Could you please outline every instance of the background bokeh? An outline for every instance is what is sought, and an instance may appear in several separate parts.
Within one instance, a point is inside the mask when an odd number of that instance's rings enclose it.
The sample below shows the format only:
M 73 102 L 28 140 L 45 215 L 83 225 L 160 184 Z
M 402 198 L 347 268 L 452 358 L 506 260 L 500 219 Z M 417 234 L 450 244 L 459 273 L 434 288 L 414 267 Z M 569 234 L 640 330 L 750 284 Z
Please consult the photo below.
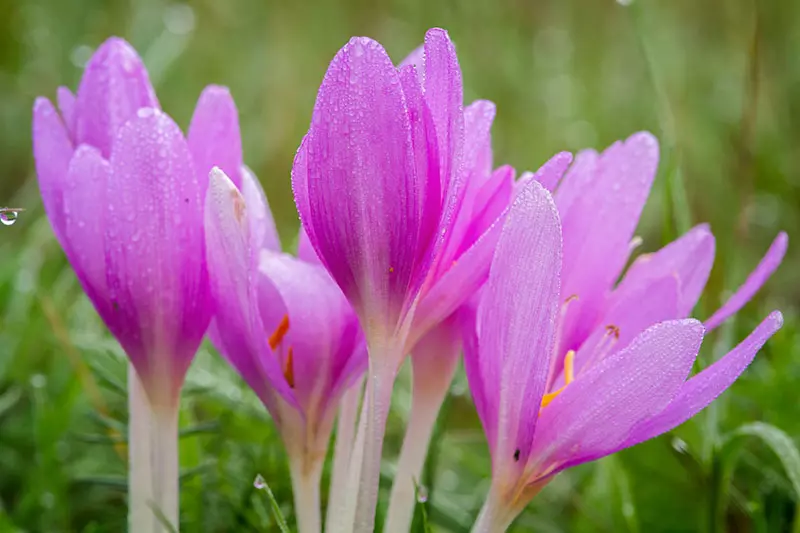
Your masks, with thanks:
M 611 0 L 478 0 L 339 1 L 196 0 L 185 4 L 158 0 L 0 0 L 0 204 L 27 208 L 14 226 L 0 226 L 0 532 L 115 532 L 125 530 L 125 362 L 82 292 L 44 217 L 33 170 L 30 135 L 31 106 L 37 94 L 54 98 L 57 85 L 76 86 L 90 51 L 110 35 L 124 36 L 142 53 L 164 109 L 186 128 L 197 97 L 206 83 L 228 84 L 239 106 L 246 159 L 264 184 L 287 249 L 298 227 L 288 176 L 294 152 L 308 124 L 315 94 L 329 60 L 352 34 L 378 38 L 397 61 L 419 44 L 428 26 L 445 26 L 457 44 L 468 100 L 487 98 L 499 105 L 494 130 L 495 161 L 533 170 L 559 149 L 601 148 L 640 129 L 652 130 L 662 142 L 660 173 L 640 227 L 644 251 L 656 249 L 697 222 L 709 221 L 717 237 L 717 259 L 706 294 L 694 314 L 704 319 L 744 279 L 780 228 L 796 239 L 800 215 L 800 2 L 783 0 L 638 0 L 616 3 Z M 784 265 L 734 321 L 706 338 L 700 367 L 720 356 L 773 308 L 782 308 L 787 323 L 741 379 L 713 407 L 669 435 L 559 476 L 515 523 L 514 531 L 569 532 L 800 532 L 800 460 L 794 447 L 800 437 L 800 321 L 798 314 L 800 247 L 791 244 Z M 263 407 L 206 344 L 189 373 L 181 412 L 182 530 L 188 532 L 277 531 L 265 495 L 252 485 L 259 472 L 269 482 L 288 520 L 292 522 L 291 492 L 283 449 Z M 425 475 L 427 526 L 434 531 L 467 532 L 488 488 L 489 455 L 461 372 L 440 418 Z M 409 404 L 408 373 L 404 373 L 394 399 L 385 453 L 384 480 L 388 490 Z M 425 530 L 420 504 L 414 530 Z M 770 425 L 741 427 L 756 420 Z

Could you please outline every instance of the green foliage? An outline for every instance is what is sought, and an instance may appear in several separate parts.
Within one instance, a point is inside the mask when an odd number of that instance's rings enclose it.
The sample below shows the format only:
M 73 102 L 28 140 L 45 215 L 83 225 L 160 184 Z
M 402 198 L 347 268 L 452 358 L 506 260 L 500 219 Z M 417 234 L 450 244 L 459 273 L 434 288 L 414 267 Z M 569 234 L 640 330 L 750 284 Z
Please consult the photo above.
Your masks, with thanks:
M 197 0 L 185 5 L 159 0 L 128 2 L 36 0 L 5 0 L 0 26 L 0 157 L 4 166 L 0 204 L 26 207 L 14 226 L 0 228 L 0 530 L 99 533 L 126 530 L 126 360 L 84 296 L 43 215 L 33 172 L 30 144 L 30 109 L 37 94 L 54 98 L 57 84 L 76 86 L 87 51 L 112 33 L 126 37 L 142 52 L 164 108 L 186 127 L 197 95 L 208 82 L 229 85 L 240 109 L 246 161 L 262 179 L 287 249 L 298 229 L 288 177 L 293 154 L 308 123 L 315 95 L 328 61 L 352 34 L 377 37 L 398 61 L 418 44 L 428 26 L 446 26 L 457 43 L 469 99 L 486 98 L 496 102 L 495 161 L 533 170 L 556 150 L 602 147 L 639 129 L 650 129 L 663 141 L 660 174 L 640 227 L 644 251 L 652 251 L 697 222 L 710 222 L 717 237 L 717 263 L 695 316 L 705 319 L 748 274 L 779 229 L 800 228 L 800 63 L 791 59 L 800 38 L 800 3 L 788 0 L 709 2 L 638 0 L 626 7 L 609 0 L 494 2 L 319 0 L 304 2 Z M 745 375 L 707 411 L 669 434 L 601 461 L 560 474 L 532 503 L 511 529 L 520 532 L 800 532 L 796 443 L 800 432 L 797 393 L 800 377 L 799 248 L 792 245 L 783 267 L 732 324 L 708 336 L 699 364 L 707 366 L 747 334 L 772 308 L 784 310 L 785 328 L 767 344 Z M 181 407 L 181 532 L 272 532 L 294 522 L 288 469 L 282 444 L 262 405 L 209 346 L 203 346 L 188 375 Z M 422 475 L 429 499 L 417 512 L 414 531 L 468 532 L 489 486 L 490 457 L 461 372 L 438 424 L 428 465 Z M 386 463 L 391 465 L 399 448 L 409 395 L 405 378 L 399 384 L 387 434 Z M 270 481 L 269 503 L 252 483 L 258 473 Z M 392 469 L 388 467 L 380 505 L 386 505 Z M 329 473 L 325 471 L 322 498 L 326 500 Z

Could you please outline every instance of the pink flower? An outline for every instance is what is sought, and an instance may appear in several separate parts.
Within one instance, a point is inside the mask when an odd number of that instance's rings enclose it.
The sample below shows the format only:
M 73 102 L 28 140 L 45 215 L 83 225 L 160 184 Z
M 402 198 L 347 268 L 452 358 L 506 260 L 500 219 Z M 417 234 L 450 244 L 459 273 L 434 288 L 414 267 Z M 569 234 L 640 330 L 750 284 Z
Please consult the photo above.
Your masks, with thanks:
M 236 109 L 226 88 L 209 86 L 197 104 L 187 140 L 172 119 L 162 112 L 144 66 L 135 51 L 122 39 L 110 38 L 96 52 L 87 65 L 76 97 L 66 88 L 58 88 L 60 115 L 46 98 L 37 98 L 34 108 L 33 135 L 36 167 L 45 210 L 57 237 L 89 298 L 132 362 L 153 404 L 176 402 L 183 377 L 206 330 L 211 314 L 205 256 L 203 206 L 208 172 L 213 164 L 222 166 L 238 178 L 242 154 Z
M 319 512 L 318 491 L 311 502 L 296 483 L 307 480 L 306 487 L 317 488 L 336 411 L 342 395 L 365 370 L 367 362 L 363 336 L 354 312 L 339 289 L 318 261 L 302 234 L 298 259 L 281 252 L 264 194 L 254 176 L 245 174 L 241 193 L 220 169 L 211 172 L 206 208 L 207 251 L 211 289 L 216 310 L 211 336 L 215 344 L 267 407 L 283 438 L 290 459 L 298 506 L 313 507 Z M 307 524 L 301 524 L 301 530 L 320 530 Z
M 637 134 L 601 153 L 581 152 L 553 197 L 539 184 L 531 181 L 522 188 L 506 220 L 478 308 L 463 315 L 465 327 L 465 363 L 471 389 L 492 453 L 493 484 L 475 531 L 491 531 L 504 529 L 551 477 L 566 468 L 604 456 L 664 433 L 695 415 L 734 382 L 764 343 L 782 326 L 782 314 L 773 311 L 738 347 L 696 376 L 688 377 L 706 330 L 712 329 L 744 305 L 780 263 L 786 248 L 787 236 L 781 233 L 760 265 L 735 295 L 704 324 L 686 317 L 697 302 L 713 263 L 714 239 L 706 226 L 699 226 L 655 254 L 638 257 L 619 284 L 614 285 L 630 254 L 633 233 L 657 168 L 658 146 L 650 134 Z

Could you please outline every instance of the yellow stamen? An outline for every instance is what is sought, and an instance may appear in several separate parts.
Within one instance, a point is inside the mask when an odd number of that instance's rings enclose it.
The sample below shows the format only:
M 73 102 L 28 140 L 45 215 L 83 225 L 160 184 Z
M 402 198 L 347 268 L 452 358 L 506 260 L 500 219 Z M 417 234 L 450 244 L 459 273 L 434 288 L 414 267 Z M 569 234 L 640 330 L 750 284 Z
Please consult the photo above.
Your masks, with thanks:
M 574 378 L 574 365 L 575 351 L 573 350 L 569 350 L 565 357 L 564 364 L 565 386 L 573 382 Z
M 290 388 L 294 388 L 295 384 L 293 364 L 293 352 L 292 347 L 289 347 L 286 358 L 284 364 L 283 373 L 286 380 Z
M 270 336 L 268 340 L 270 348 L 274 350 L 280 345 L 283 339 L 287 333 L 289 329 L 289 319 L 288 315 L 284 315 L 281 321 L 275 330 Z
M 571 349 L 566 355 L 564 361 L 564 369 L 565 385 L 554 391 L 543 395 L 540 409 L 544 408 L 548 405 L 565 390 L 566 387 L 574 381 L 574 365 L 575 351 Z

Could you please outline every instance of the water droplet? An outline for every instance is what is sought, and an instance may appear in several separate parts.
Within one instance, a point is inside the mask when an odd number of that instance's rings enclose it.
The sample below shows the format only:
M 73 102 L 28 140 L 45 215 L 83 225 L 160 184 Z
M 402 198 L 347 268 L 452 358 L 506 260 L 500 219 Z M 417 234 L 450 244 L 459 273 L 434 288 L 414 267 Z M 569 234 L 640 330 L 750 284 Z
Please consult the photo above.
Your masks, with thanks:
M 0 223 L 7 226 L 13 225 L 16 221 L 18 217 L 18 211 L 8 210 L 0 210 Z
M 147 107 L 142 108 L 138 109 L 137 114 L 139 118 L 146 118 L 151 116 L 154 115 L 155 111 L 153 108 Z
M 427 502 L 428 498 L 428 492 L 427 488 L 423 485 L 417 485 L 416 496 L 417 502 L 422 503 Z
M 265 480 L 261 474 L 258 474 L 255 479 L 254 482 L 254 487 L 259 490 L 264 490 L 267 486 L 267 484 Z
M 688 453 L 688 444 L 682 439 L 675 437 L 672 441 L 672 446 L 674 450 L 680 453 Z

